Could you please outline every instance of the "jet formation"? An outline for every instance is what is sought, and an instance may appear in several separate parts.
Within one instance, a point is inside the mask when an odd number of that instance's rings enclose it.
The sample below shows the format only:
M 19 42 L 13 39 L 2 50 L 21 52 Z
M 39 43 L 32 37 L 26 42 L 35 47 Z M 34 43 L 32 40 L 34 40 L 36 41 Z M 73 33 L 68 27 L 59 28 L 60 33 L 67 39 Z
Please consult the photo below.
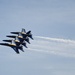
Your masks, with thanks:
M 24 28 L 23 27 L 21 32 L 10 32 L 11 34 L 15 34 L 13 35 L 7 35 L 6 37 L 12 38 L 14 39 L 4 40 L 2 41 L 6 42 L 10 42 L 8 43 L 0 43 L 0 45 L 11 47 L 17 54 L 21 53 L 19 51 L 20 49 L 23 53 L 24 52 L 23 47 L 24 46 L 26 48 L 28 48 L 26 44 L 26 43 L 30 44 L 29 38 L 31 38 L 33 41 L 33 38 L 31 32 L 31 31 L 26 32 Z

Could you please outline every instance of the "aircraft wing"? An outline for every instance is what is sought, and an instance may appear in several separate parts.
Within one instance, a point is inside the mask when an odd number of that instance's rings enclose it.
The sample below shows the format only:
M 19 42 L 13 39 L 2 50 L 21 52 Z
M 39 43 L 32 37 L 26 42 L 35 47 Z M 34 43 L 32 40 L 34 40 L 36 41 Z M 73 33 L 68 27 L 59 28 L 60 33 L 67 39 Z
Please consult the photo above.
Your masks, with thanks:
M 10 35 L 7 36 L 5 37 L 16 38 L 16 36 L 8 36 Z
M 12 40 L 4 40 L 2 41 L 8 42 L 12 42 Z
M 14 51 L 18 54 L 19 54 L 19 50 L 17 49 Z
M 15 47 L 13 48 L 16 53 L 19 54 L 19 52 L 18 48 Z
M 15 34 L 19 34 L 21 32 L 11 32 L 9 33 Z
M 11 45 L 7 43 L 0 43 L 0 45 L 9 46 Z
M 9 32 L 13 34 L 17 34 L 21 33 L 26 34 L 26 31 L 23 27 L 21 32 Z
M 22 36 L 17 36 L 11 35 L 13 36 L 7 35 L 9 36 L 5 36 L 11 38 L 16 38 L 16 37 L 24 39 L 23 38 Z

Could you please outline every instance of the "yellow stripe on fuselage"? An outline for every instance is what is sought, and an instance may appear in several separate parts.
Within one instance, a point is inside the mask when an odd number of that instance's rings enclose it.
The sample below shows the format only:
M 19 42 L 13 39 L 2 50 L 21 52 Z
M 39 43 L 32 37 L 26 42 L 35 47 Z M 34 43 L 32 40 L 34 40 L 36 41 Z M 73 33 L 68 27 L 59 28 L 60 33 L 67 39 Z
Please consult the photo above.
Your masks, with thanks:
M 22 36 L 18 36 L 20 38 L 24 38 Z
M 21 32 L 21 34 L 27 34 L 25 32 Z
M 16 44 L 9 44 L 12 46 L 16 46 Z
M 17 40 L 15 40 L 15 42 L 20 42 Z

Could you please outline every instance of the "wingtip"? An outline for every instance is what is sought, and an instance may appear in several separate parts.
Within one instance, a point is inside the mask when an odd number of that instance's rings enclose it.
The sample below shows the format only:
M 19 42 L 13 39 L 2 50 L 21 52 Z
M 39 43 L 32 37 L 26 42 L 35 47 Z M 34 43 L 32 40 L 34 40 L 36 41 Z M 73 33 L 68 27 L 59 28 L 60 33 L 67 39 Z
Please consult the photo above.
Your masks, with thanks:
M 12 33 L 14 32 L 9 32 Z
M 33 38 L 30 39 L 35 40 Z
M 8 35 L 6 35 L 6 37 L 11 37 Z
M 21 53 L 17 53 L 15 54 L 19 54 Z

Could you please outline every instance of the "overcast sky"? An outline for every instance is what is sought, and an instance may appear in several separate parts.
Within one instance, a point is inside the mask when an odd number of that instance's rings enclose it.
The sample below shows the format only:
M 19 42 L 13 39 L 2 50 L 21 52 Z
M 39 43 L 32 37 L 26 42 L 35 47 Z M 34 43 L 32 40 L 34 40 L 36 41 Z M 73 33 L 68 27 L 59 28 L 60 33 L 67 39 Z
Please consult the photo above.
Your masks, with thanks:
M 34 38 L 35 40 L 33 41 L 30 39 L 31 44 L 29 46 L 28 44 L 26 45 L 30 48 L 29 49 L 25 49 L 24 47 L 25 52 L 24 53 L 20 51 L 20 53 L 18 56 L 12 49 L 8 47 L 0 46 L 0 74 L 3 75 L 26 75 L 24 74 L 29 75 L 75 75 L 75 46 L 74 48 L 75 42 L 75 5 L 75 0 L 0 0 L 0 40 L 2 43 L 2 40 L 7 39 L 6 35 L 10 35 L 10 32 L 13 31 L 21 31 L 21 28 L 25 28 L 27 30 L 25 31 L 31 30 Z M 36 36 L 41 36 L 39 37 L 34 37 Z M 41 38 L 42 37 L 44 38 Z

